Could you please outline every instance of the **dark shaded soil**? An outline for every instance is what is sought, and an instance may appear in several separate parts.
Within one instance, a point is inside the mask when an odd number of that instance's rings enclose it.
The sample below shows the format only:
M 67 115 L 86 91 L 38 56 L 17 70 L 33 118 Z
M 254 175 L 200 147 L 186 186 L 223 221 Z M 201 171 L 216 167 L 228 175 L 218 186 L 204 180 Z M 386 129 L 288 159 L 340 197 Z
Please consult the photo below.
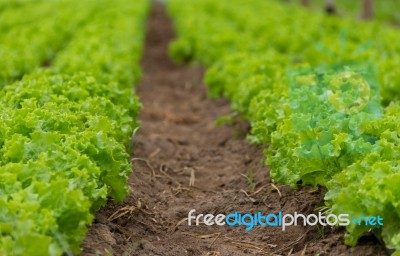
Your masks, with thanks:
M 245 135 L 248 130 L 248 124 L 237 120 L 228 125 L 216 126 L 215 120 L 222 116 L 230 113 L 229 103 L 225 100 L 211 101 L 207 98 L 205 87 L 202 83 L 203 68 L 186 66 L 174 64 L 167 55 L 168 44 L 174 36 L 171 23 L 162 6 L 155 5 L 150 15 L 145 54 L 142 63 L 144 71 L 143 79 L 137 91 L 145 107 L 140 116 L 143 125 L 135 138 L 135 151 L 132 161 L 135 167 L 135 173 L 129 178 L 132 191 L 123 204 L 116 204 L 111 201 L 98 214 L 83 245 L 83 255 L 169 255 L 173 256 L 188 255 L 345 255 L 383 255 L 383 251 L 372 239 L 366 239 L 363 245 L 350 249 L 343 244 L 343 231 L 334 229 L 319 229 L 315 227 L 294 226 L 283 232 L 280 227 L 256 227 L 248 233 L 243 227 L 213 226 L 188 226 L 186 218 L 190 209 L 196 209 L 197 213 L 227 214 L 237 211 L 244 213 L 276 213 L 280 211 L 287 213 L 299 212 L 305 214 L 313 213 L 317 207 L 323 205 L 323 190 L 314 188 L 306 188 L 294 190 L 282 185 L 274 185 L 269 178 L 268 170 L 263 164 L 262 147 L 247 144 Z M 253 182 L 249 182 L 250 177 L 249 172 L 254 172 Z

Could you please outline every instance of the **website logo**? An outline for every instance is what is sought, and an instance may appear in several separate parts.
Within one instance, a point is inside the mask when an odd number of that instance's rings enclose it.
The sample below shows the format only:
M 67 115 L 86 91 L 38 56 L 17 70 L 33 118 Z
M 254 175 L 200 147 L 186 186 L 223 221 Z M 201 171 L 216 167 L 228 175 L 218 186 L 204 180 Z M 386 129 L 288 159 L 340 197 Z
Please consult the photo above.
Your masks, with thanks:
M 318 225 L 325 226 L 347 226 L 351 224 L 367 226 L 373 227 L 378 226 L 383 226 L 383 218 L 379 216 L 359 216 L 361 217 L 351 219 L 349 214 L 338 214 L 340 215 L 330 214 L 325 215 L 321 212 L 306 215 L 295 212 L 292 214 L 284 214 L 283 212 L 264 214 L 260 212 L 252 214 L 247 213 L 243 214 L 237 212 L 226 214 L 219 214 L 215 215 L 210 213 L 204 214 L 203 213 L 197 214 L 195 209 L 191 209 L 188 214 L 188 225 L 191 226 L 193 225 L 198 226 L 202 224 L 209 226 L 222 226 L 226 225 L 231 226 L 244 226 L 246 231 L 251 231 L 255 226 L 268 227 L 281 227 L 282 231 L 286 231 L 288 227 L 301 225 L 304 226 L 314 226 Z

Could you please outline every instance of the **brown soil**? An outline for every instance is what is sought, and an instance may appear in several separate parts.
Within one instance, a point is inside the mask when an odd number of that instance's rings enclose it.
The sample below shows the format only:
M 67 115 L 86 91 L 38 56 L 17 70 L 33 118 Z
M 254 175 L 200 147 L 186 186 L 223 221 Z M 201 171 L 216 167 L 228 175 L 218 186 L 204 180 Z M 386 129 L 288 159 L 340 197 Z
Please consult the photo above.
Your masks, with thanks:
M 111 200 L 96 216 L 95 220 L 83 245 L 83 255 L 169 255 L 173 256 L 188 255 L 316 255 L 384 255 L 383 249 L 372 239 L 365 239 L 362 245 L 355 248 L 348 248 L 343 243 L 343 230 L 298 226 L 282 232 L 280 227 L 256 227 L 247 233 L 243 227 L 213 226 L 188 226 L 186 218 L 190 209 L 196 209 L 197 213 L 226 214 L 237 211 L 244 213 L 276 213 L 280 211 L 287 213 L 299 212 L 306 214 L 314 212 L 316 207 L 323 205 L 323 189 L 309 188 L 293 190 L 286 186 L 274 185 L 269 178 L 268 169 L 263 165 L 264 157 L 259 146 L 249 145 L 244 137 L 249 128 L 246 122 L 237 120 L 228 125 L 217 126 L 215 120 L 222 116 L 230 113 L 229 103 L 225 100 L 211 101 L 207 98 L 206 90 L 202 82 L 203 68 L 186 66 L 174 64 L 167 55 L 168 44 L 174 35 L 171 23 L 162 6 L 155 4 L 149 19 L 145 53 L 142 64 L 144 71 L 143 80 L 137 90 L 144 108 L 140 116 L 143 125 L 135 138 L 135 151 L 132 161 L 136 170 L 130 178 L 130 184 L 132 191 L 122 204 L 116 204 Z M 254 174 L 254 183 L 249 182 L 248 177 L 251 170 Z

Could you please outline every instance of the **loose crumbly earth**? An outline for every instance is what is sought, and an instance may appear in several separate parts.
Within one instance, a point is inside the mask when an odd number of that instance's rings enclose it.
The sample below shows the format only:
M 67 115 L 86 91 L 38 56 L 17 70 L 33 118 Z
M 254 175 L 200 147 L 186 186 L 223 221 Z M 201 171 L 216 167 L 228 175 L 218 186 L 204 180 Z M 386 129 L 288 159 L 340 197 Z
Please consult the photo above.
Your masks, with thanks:
M 257 227 L 249 232 L 245 231 L 244 227 L 188 226 L 186 218 L 190 209 L 196 209 L 197 213 L 229 213 L 237 211 L 244 213 L 254 213 L 258 211 L 265 213 L 276 213 L 280 211 L 287 213 L 299 212 L 306 214 L 313 213 L 316 208 L 323 205 L 323 190 L 319 188 L 305 188 L 293 190 L 286 186 L 273 184 L 269 176 L 269 172 L 263 163 L 264 159 L 262 147 L 248 144 L 245 135 L 249 128 L 246 122 L 237 120 L 230 124 L 216 125 L 216 119 L 230 113 L 229 103 L 225 100 L 212 101 L 207 98 L 206 89 L 202 82 L 204 70 L 200 67 L 175 64 L 169 57 L 167 53 L 168 44 L 174 36 L 172 25 L 162 5 L 154 5 L 149 18 L 145 52 L 142 63 L 144 74 L 142 81 L 137 91 L 144 106 L 140 116 L 143 125 L 134 140 L 135 149 L 132 159 L 135 170 L 129 181 L 132 191 L 123 203 L 117 204 L 111 200 L 96 216 L 93 224 L 83 245 L 83 255 L 168 255 L 172 256 L 191 255 L 385 255 L 385 251 L 373 237 L 368 237 L 355 248 L 347 248 L 343 242 L 344 230 L 299 226 L 290 228 L 283 233 L 280 228 Z M 253 182 L 249 182 L 250 172 L 254 174 Z

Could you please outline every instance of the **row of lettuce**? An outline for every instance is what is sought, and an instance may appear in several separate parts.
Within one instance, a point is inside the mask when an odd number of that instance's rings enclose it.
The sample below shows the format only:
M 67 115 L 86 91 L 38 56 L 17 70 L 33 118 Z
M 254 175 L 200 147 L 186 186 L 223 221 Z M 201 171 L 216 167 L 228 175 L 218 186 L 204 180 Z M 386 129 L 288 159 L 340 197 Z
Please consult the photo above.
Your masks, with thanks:
M 97 0 L 93 1 L 73 1 L 63 2 L 63 13 L 42 18 L 44 28 L 33 35 L 36 25 L 29 23 L 10 28 L 3 36 L 7 37 L 14 33 L 27 33 L 32 40 L 33 47 L 29 41 L 18 44 L 24 37 L 13 40 L 18 43 L 12 48 L 17 58 L 26 59 L 30 66 L 22 68 L 6 58 L 7 67 L 13 67 L 23 74 L 31 69 L 31 73 L 23 76 L 19 81 L 5 85 L 0 92 L 0 255 L 71 255 L 79 252 L 81 243 L 93 218 L 93 212 L 106 203 L 108 195 L 120 202 L 128 193 L 127 179 L 132 170 L 129 158 L 129 142 L 139 125 L 136 118 L 141 107 L 132 87 L 140 77 L 139 59 L 142 52 L 145 22 L 149 6 L 148 0 L 129 1 L 125 0 Z M 43 53 L 49 53 L 60 47 L 49 68 L 39 68 Z M 38 6 L 32 6 L 39 14 L 51 5 L 62 1 L 39 1 Z M 14 77 L 14 73 L 7 73 L 2 78 Z M 23 9 L 24 4 L 14 10 Z M 17 55 L 20 50 L 24 55 Z M 29 16 L 31 12 L 23 12 Z
M 381 235 L 388 248 L 400 249 L 400 181 L 399 162 L 400 106 L 398 102 L 400 95 L 400 73 L 397 68 L 400 63 L 400 45 L 395 43 L 400 37 L 400 31 L 376 22 L 363 23 L 354 20 L 324 16 L 320 13 L 314 13 L 291 6 L 283 5 L 271 0 L 232 0 L 228 1 L 198 0 L 169 0 L 168 5 L 169 13 L 173 17 L 178 37 L 170 46 L 170 54 L 179 61 L 195 61 L 208 67 L 205 79 L 212 97 L 224 96 L 231 100 L 233 109 L 241 113 L 252 125 L 249 141 L 267 146 L 265 152 L 267 165 L 271 167 L 271 176 L 274 181 L 295 186 L 301 185 L 320 185 L 329 188 L 325 198 L 330 213 L 349 214 L 351 218 L 381 216 L 384 220 L 384 226 L 374 226 L 352 223 L 347 227 L 346 242 L 355 246 L 359 237 L 372 229 Z M 348 88 L 341 88 L 345 83 Z
M 3 86 L 21 78 L 25 74 L 32 72 L 37 66 L 49 66 L 56 53 L 65 47 L 79 28 L 90 22 L 93 16 L 102 11 L 102 4 L 98 4 L 96 0 L 79 1 L 57 0 L 52 1 L 34 0 L 28 0 L 24 1 L 6 1 L 0 5 L 4 5 L 4 10 L 0 10 L 0 56 L 2 56 L 2 60 L 0 64 L 0 86 Z

